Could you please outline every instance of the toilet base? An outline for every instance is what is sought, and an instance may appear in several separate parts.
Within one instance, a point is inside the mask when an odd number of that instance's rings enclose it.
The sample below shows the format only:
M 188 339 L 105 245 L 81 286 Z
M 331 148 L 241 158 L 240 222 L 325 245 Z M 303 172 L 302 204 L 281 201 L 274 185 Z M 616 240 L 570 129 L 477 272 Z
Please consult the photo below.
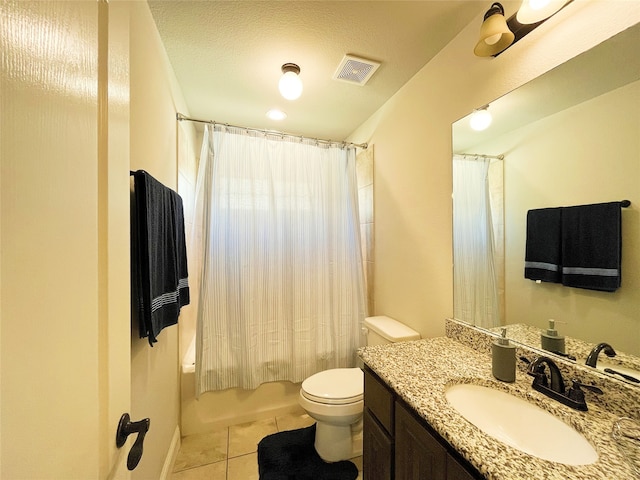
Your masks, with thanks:
M 335 462 L 350 459 L 362 455 L 362 422 L 361 420 L 355 424 L 343 426 L 339 425 L 333 425 L 326 423 L 320 421 L 316 422 L 316 434 L 314 446 L 317 452 L 322 459 L 327 462 Z
M 344 426 L 338 425 L 333 425 L 322 422 L 317 422 L 316 427 L 315 448 L 320 457 L 327 462 L 335 462 L 351 458 L 352 446 L 351 427 L 348 425 Z
M 352 433 L 352 451 L 351 458 L 353 458 L 363 455 L 363 423 L 362 418 L 360 421 L 352 426 L 351 435 Z

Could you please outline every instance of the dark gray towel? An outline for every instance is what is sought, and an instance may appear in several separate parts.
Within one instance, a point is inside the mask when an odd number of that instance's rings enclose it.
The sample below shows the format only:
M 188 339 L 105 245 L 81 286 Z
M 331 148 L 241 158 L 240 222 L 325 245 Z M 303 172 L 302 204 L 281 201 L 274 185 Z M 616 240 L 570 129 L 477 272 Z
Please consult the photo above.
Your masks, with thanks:
M 562 208 L 543 208 L 528 211 L 527 218 L 525 265 L 524 277 L 528 279 L 559 283 L 561 279 L 561 230 Z
M 562 284 L 566 286 L 612 292 L 621 286 L 621 209 L 620 202 L 605 203 L 567 207 L 563 207 L 562 218 Z
M 157 336 L 163 328 L 176 324 L 182 306 L 189 304 L 189 295 L 186 248 L 182 199 L 177 193 L 161 184 L 145 171 L 140 170 L 134 173 L 134 221 L 132 235 L 132 288 L 134 292 L 133 298 L 137 300 L 137 309 L 140 338 L 148 337 L 150 345 L 157 341 Z

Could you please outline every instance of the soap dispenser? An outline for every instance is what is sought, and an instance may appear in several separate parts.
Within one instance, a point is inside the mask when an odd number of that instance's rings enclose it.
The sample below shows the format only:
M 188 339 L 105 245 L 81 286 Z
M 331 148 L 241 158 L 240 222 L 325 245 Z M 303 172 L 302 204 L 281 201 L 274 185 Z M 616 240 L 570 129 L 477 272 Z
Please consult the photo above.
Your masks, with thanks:
M 541 333 L 541 345 L 542 349 L 552 352 L 560 353 L 565 354 L 565 336 L 559 336 L 558 332 L 555 328 L 555 319 L 549 319 L 549 325 L 547 330 Z
M 507 329 L 502 327 L 501 333 L 501 337 L 496 340 L 492 345 L 492 373 L 495 378 L 501 381 L 508 382 L 514 382 L 515 380 L 516 362 L 515 347 L 506 337 Z

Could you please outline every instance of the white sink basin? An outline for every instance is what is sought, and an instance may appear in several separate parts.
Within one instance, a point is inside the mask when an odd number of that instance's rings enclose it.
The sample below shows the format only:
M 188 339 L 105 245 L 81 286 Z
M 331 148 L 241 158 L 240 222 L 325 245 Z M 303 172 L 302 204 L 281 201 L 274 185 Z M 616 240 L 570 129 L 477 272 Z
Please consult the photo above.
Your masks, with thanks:
M 590 443 L 577 431 L 548 412 L 522 399 L 502 391 L 478 385 L 468 384 L 457 384 L 448 388 L 445 393 L 447 401 L 466 419 L 485 433 L 504 443 L 530 455 L 551 461 L 569 465 L 585 465 L 593 463 L 598 459 L 598 454 Z

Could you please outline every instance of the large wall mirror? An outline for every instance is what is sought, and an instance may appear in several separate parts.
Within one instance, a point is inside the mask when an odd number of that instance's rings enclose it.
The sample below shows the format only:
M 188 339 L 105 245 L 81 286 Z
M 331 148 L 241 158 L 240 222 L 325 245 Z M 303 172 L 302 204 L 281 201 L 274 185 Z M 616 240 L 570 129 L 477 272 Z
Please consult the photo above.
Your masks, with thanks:
M 472 131 L 467 116 L 452 125 L 454 160 L 454 238 L 465 238 L 475 251 L 462 253 L 454 240 L 454 317 L 487 329 L 514 326 L 522 327 L 522 337 L 516 340 L 540 348 L 539 336 L 548 326 L 548 320 L 553 318 L 559 334 L 567 337 L 566 353 L 577 357 L 576 362 L 584 364 L 585 356 L 594 345 L 605 341 L 619 352 L 618 359 L 625 359 L 640 368 L 640 56 L 640 27 L 639 23 L 490 104 L 488 109 L 494 118 L 491 127 L 481 132 Z M 532 209 L 589 204 L 629 199 L 631 206 L 622 210 L 622 284 L 614 293 L 568 287 L 555 283 L 537 283 L 524 277 L 527 212 Z M 466 232 L 460 225 L 465 217 L 475 221 Z M 513 328 L 508 335 L 515 338 L 519 328 Z M 483 185 L 471 188 L 469 184 L 477 181 Z

